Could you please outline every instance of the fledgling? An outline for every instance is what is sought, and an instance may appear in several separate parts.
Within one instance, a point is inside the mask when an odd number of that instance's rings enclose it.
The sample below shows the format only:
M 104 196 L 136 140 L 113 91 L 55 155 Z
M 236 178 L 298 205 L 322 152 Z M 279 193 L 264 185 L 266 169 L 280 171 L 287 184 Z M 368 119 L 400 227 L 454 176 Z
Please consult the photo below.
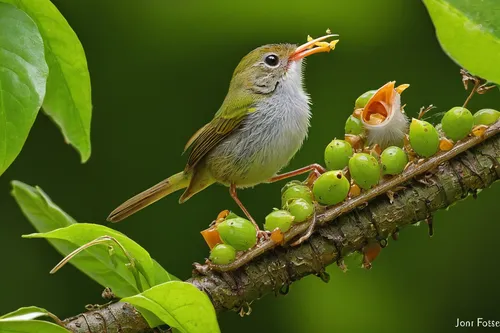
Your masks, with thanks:
M 369 145 L 377 144 L 383 148 L 393 145 L 401 146 L 403 142 L 404 137 L 408 130 L 409 122 L 408 118 L 404 113 L 401 106 L 401 93 L 410 85 L 406 84 L 395 87 L 395 81 L 390 81 L 379 89 L 375 93 L 366 104 L 361 113 L 361 121 L 366 131 L 367 139 Z

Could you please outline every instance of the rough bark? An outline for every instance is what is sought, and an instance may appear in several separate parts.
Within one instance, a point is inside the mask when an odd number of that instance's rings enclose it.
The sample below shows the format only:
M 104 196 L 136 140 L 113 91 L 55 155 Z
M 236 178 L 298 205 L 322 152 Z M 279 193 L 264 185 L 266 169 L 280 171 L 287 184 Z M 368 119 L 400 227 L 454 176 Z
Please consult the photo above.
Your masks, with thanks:
M 288 285 L 310 274 L 316 274 L 326 282 L 328 278 L 324 268 L 333 263 L 340 263 L 343 257 L 356 251 L 361 251 L 367 244 L 378 242 L 383 245 L 389 236 L 406 226 L 427 219 L 437 210 L 445 208 L 480 190 L 488 187 L 500 178 L 500 123 L 487 131 L 487 139 L 483 144 L 479 138 L 472 139 L 469 146 L 462 146 L 465 151 L 449 160 L 443 162 L 429 170 L 421 169 L 420 175 L 402 183 L 405 188 L 395 193 L 393 202 L 385 195 L 379 195 L 367 204 L 359 206 L 337 217 L 334 209 L 326 210 L 319 215 L 321 225 L 308 241 L 297 247 L 277 247 L 267 250 L 261 255 L 236 270 L 224 272 L 211 270 L 201 274 L 195 270 L 188 281 L 207 293 L 217 311 L 237 310 L 269 293 L 279 293 L 287 290 Z M 74 332 L 151 332 L 141 315 L 130 305 L 122 303 L 117 303 L 63 321 L 67 328 Z

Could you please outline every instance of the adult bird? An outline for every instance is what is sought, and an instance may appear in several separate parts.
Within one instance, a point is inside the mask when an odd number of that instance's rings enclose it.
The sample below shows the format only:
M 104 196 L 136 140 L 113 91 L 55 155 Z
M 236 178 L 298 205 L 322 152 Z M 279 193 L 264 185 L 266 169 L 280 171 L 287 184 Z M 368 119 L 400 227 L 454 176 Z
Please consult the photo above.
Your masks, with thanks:
M 300 46 L 289 44 L 272 44 L 262 46 L 252 51 L 242 59 L 234 71 L 227 94 L 222 105 L 211 121 L 196 132 L 186 144 L 185 151 L 191 149 L 184 171 L 175 174 L 123 203 L 109 215 L 108 220 L 114 223 L 121 220 L 175 191 L 186 188 L 179 201 L 183 203 L 197 193 L 214 183 L 220 183 L 229 187 L 231 196 L 260 233 L 260 229 L 248 211 L 238 198 L 236 189 L 249 187 L 265 182 L 272 182 L 312 171 L 323 172 L 322 166 L 315 164 L 280 175 L 276 175 L 292 158 L 299 149 L 307 136 L 311 114 L 309 106 L 309 95 L 304 91 L 303 78 L 303 59 L 311 54 L 331 51 L 339 40 L 324 42 L 335 35 L 330 34 L 310 41 Z

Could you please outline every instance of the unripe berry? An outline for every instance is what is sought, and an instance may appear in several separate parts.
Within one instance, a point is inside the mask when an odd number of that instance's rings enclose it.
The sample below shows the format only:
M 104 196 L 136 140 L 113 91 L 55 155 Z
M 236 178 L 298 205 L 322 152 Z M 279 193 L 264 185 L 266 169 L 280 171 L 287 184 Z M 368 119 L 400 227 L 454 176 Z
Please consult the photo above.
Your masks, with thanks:
M 336 140 L 332 140 L 325 150 L 324 155 L 325 162 L 327 169 L 332 170 L 341 170 L 347 166 L 350 158 L 353 154 L 353 150 L 351 146 L 347 141 L 335 139 Z
M 326 172 L 319 177 L 315 182 L 313 186 L 313 191 L 315 199 L 321 204 L 326 205 L 334 205 L 345 200 L 349 192 L 350 186 L 349 182 L 340 169 L 335 171 L 330 171 Z
M 470 111 L 465 108 L 461 107 L 454 107 L 445 113 L 441 122 L 443 131 L 447 137 L 455 141 L 460 140 L 466 137 L 471 131 L 474 123 L 474 119 Z
M 236 251 L 232 246 L 225 244 L 217 244 L 211 251 L 209 259 L 215 264 L 220 265 L 225 265 L 230 263 L 234 261 L 236 256 Z
M 500 117 L 500 112 L 496 110 L 492 109 L 481 109 L 474 114 L 474 124 L 477 125 L 491 125 L 495 123 Z
M 369 189 L 378 183 L 380 179 L 380 167 L 377 160 L 372 156 L 368 154 L 364 153 L 355 153 L 349 162 L 349 171 L 351 176 L 355 183 L 359 185 L 362 189 Z
M 285 232 L 289 230 L 295 218 L 291 213 L 285 210 L 275 210 L 266 216 L 265 220 L 264 229 L 268 231 L 274 231 L 277 227 L 282 231 L 280 232 Z
M 240 217 L 236 217 L 238 218 L 227 219 L 216 226 L 219 233 L 220 237 L 224 243 L 230 245 L 236 249 L 241 251 L 246 250 L 252 247 L 256 244 L 257 240 L 256 230 L 254 225 L 250 221 Z
M 404 169 L 408 162 L 408 158 L 404 150 L 396 146 L 392 146 L 385 149 L 380 156 L 381 160 L 382 170 L 383 174 L 392 175 L 400 174 Z
M 410 144 L 413 150 L 419 155 L 425 157 L 429 157 L 433 155 L 438 151 L 440 139 L 437 130 L 429 123 L 425 121 L 419 120 L 414 118 L 411 123 L 410 128 L 409 134 Z

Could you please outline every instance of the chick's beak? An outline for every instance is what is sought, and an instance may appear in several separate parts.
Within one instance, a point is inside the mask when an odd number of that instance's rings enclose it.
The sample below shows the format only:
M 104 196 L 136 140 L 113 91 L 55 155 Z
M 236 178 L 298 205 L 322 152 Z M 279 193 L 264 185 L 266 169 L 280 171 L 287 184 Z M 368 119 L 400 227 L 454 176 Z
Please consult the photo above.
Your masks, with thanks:
M 393 105 L 396 97 L 402 93 L 410 85 L 406 84 L 403 84 L 395 88 L 395 81 L 390 81 L 380 88 L 371 98 L 367 103 L 363 109 L 361 117 L 363 121 L 373 125 L 377 124 L 384 121 L 390 114 L 393 110 Z
M 325 42 L 326 39 L 333 37 L 337 37 L 337 34 L 330 34 L 308 41 L 308 42 L 297 47 L 295 51 L 289 56 L 289 61 L 296 61 L 304 58 L 308 56 L 313 54 L 325 52 L 329 52 L 334 49 L 339 40 L 334 40 L 330 42 Z

